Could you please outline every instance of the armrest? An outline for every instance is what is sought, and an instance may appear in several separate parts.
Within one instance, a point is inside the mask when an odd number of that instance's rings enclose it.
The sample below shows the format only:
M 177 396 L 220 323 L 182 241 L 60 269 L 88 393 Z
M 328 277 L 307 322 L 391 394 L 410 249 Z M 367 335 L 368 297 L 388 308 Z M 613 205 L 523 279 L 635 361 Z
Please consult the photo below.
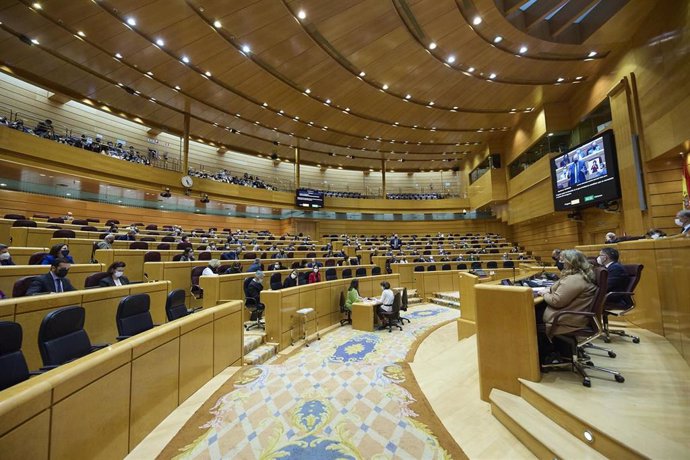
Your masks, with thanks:
M 49 365 L 47 366 L 42 366 L 39 370 L 30 372 L 30 375 L 39 375 L 46 372 L 59 367 L 59 365 Z
M 92 344 L 92 349 L 96 350 L 99 349 L 105 348 L 111 345 L 110 343 L 99 343 L 95 344 Z
M 618 291 L 611 291 L 613 292 L 608 292 L 605 297 L 605 302 L 607 301 L 610 296 L 617 295 L 623 296 L 624 295 L 630 296 L 634 296 L 634 292 Z

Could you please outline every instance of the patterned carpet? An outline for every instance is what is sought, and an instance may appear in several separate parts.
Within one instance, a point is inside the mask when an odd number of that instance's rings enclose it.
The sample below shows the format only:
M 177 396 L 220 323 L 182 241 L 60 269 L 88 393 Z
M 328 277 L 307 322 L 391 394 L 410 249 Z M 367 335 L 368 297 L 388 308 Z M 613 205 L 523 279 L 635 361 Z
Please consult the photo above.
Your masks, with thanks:
M 329 459 L 378 459 L 389 458 L 434 459 L 467 458 L 435 416 L 417 386 L 405 360 L 426 335 L 441 325 L 458 318 L 458 311 L 440 306 L 424 305 L 410 308 L 405 316 L 412 320 L 403 330 L 367 332 L 355 331 L 347 326 L 337 329 L 290 356 L 275 359 L 262 365 L 245 367 L 224 384 L 190 420 L 163 451 L 160 458 L 201 459 L 266 459 L 289 458 L 324 460 Z

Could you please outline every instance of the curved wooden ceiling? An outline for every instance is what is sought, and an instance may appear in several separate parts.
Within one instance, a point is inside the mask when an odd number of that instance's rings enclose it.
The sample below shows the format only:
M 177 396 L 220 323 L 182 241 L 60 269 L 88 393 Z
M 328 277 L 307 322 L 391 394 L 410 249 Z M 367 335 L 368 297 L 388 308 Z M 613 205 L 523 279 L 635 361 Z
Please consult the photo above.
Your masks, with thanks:
M 184 112 L 190 111 L 192 138 L 233 150 L 293 159 L 293 147 L 299 146 L 304 163 L 338 166 L 355 169 L 379 169 L 384 158 L 395 171 L 448 169 L 486 148 L 486 142 L 513 129 L 522 117 L 532 117 L 544 103 L 567 100 L 579 85 L 598 75 L 635 29 L 616 22 L 615 35 L 604 23 L 601 36 L 616 37 L 615 41 L 569 45 L 538 40 L 512 26 L 493 0 L 203 0 L 51 0 L 38 3 L 24 0 L 0 2 L 0 63 L 21 76 L 77 99 L 87 99 L 171 132 L 182 132 Z M 617 14 L 625 16 L 650 11 L 646 0 L 632 0 Z

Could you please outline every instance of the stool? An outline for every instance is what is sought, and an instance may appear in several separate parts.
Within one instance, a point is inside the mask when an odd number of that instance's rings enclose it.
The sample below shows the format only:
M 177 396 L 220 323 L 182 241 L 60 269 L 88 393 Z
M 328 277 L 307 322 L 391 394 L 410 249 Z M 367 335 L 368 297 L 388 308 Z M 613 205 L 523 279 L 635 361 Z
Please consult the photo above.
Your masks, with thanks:
M 320 340 L 320 336 L 318 330 L 318 318 L 315 309 L 307 307 L 295 311 L 299 318 L 299 327 L 301 330 L 301 338 L 305 341 L 305 345 L 309 348 L 309 344 L 307 341 L 307 335 L 306 328 L 307 318 L 310 313 L 313 313 L 314 315 L 317 340 Z M 292 332 L 293 328 L 291 330 L 291 345 L 294 345 L 294 341 L 292 336 Z

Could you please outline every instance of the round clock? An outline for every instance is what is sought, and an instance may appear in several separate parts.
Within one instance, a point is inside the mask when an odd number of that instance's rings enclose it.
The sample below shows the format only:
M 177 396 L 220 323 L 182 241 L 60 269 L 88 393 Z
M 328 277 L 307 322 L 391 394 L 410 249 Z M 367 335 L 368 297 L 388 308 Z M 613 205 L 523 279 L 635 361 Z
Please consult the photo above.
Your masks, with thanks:
M 181 178 L 181 182 L 183 186 L 187 188 L 191 188 L 193 185 L 193 180 L 191 176 L 187 175 L 186 175 Z

